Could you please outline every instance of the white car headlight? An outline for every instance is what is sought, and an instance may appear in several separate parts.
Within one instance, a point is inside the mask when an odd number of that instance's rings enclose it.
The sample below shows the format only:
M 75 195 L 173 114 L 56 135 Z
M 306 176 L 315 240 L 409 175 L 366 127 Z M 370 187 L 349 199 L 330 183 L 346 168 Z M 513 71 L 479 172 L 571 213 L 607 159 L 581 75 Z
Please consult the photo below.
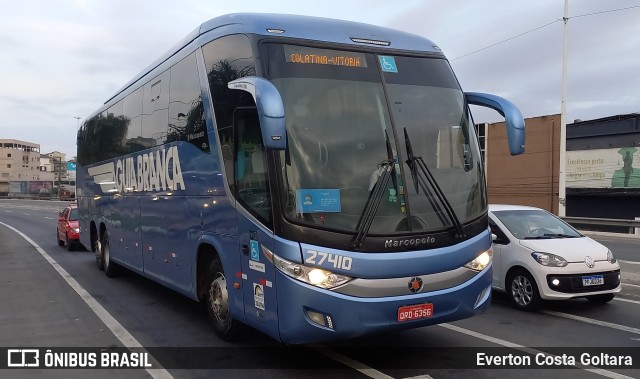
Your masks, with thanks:
M 613 264 L 614 262 L 615 264 L 617 260 L 616 259 L 613 255 L 611 251 L 609 250 L 607 253 L 607 261 Z
M 334 273 L 326 270 L 315 267 L 311 267 L 289 261 L 277 256 L 276 254 L 273 254 L 273 262 L 276 268 L 288 276 L 301 281 L 321 288 L 328 289 L 341 285 L 351 280 L 353 278 L 348 276 Z
M 75 228 L 72 230 L 76 233 L 79 233 L 80 231 L 80 229 L 79 228 Z
M 492 259 L 492 254 L 493 252 L 491 248 L 479 254 L 476 258 L 464 265 L 464 267 L 471 269 L 475 271 L 482 271 L 491 263 Z
M 538 263 L 544 266 L 553 267 L 563 267 L 567 266 L 568 262 L 563 258 L 557 255 L 552 254 L 548 253 L 534 252 L 531 255 Z

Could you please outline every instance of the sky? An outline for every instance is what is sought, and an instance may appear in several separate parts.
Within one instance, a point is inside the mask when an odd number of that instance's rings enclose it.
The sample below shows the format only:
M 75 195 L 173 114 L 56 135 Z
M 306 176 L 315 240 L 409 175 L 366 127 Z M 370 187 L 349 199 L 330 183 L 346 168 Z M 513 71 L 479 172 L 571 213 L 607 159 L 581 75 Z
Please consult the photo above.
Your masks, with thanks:
M 518 105 L 525 117 L 559 114 L 561 110 L 564 0 L 448 0 L 352 0 L 294 1 L 246 0 L 237 2 L 213 0 L 24 0 L 4 3 L 0 18 L 0 115 L 0 138 L 11 138 L 40 144 L 42 153 L 61 151 L 70 158 L 76 155 L 75 136 L 78 124 L 139 72 L 206 20 L 228 13 L 249 12 L 300 14 L 349 20 L 395 28 L 428 38 L 439 46 L 450 61 L 464 91 L 485 92 L 505 97 Z M 567 23 L 567 122 L 640 112 L 640 0 L 569 0 L 569 19 Z M 491 122 L 502 121 L 497 113 L 473 107 L 475 122 Z

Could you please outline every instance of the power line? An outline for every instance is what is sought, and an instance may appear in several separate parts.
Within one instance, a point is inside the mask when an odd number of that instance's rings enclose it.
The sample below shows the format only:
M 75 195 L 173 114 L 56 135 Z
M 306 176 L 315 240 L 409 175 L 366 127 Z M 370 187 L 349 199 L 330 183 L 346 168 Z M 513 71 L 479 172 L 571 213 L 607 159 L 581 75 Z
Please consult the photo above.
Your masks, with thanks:
M 565 19 L 556 19 L 556 20 L 511 37 L 488 46 L 482 48 L 449 60 L 454 61 L 485 50 L 496 46 L 520 37 L 551 25 L 564 20 Z M 568 17 L 567 20 L 577 18 L 597 15 L 614 12 L 636 8 L 640 8 L 640 5 L 627 7 L 609 10 L 584 14 Z
M 558 19 L 554 21 L 533 29 L 501 41 L 474 51 L 458 57 L 451 59 L 451 61 L 453 61 L 476 53 L 490 48 L 501 44 L 522 36 L 538 30 L 551 25 L 557 22 L 562 21 L 562 19 Z
M 624 8 L 615 9 L 592 13 L 579 15 L 575 16 L 569 17 L 569 19 L 595 15 L 614 12 L 631 9 L 634 8 L 640 8 L 640 5 L 636 5 L 638 6 L 632 6 Z

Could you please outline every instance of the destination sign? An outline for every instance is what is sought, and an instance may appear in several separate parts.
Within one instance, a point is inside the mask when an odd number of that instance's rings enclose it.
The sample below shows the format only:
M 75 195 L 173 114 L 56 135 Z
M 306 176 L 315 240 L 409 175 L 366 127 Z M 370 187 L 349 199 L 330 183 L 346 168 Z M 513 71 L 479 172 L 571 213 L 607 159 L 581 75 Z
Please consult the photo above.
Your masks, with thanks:
M 285 45 L 284 50 L 286 62 L 301 64 L 306 64 L 329 65 L 366 68 L 367 64 L 365 54 L 359 53 L 334 50 L 305 47 L 289 45 Z

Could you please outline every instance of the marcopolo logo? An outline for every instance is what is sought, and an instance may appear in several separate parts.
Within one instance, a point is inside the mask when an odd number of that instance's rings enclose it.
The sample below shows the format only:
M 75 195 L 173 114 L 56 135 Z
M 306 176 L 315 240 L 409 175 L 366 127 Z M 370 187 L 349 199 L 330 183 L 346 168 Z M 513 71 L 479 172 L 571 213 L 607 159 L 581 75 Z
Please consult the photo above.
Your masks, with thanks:
M 94 178 L 94 182 L 100 186 L 103 193 L 137 192 L 150 191 L 181 190 L 185 190 L 185 186 L 177 146 L 165 148 L 135 157 L 131 157 L 89 168 L 88 173 Z
M 385 248 L 394 247 L 407 247 L 418 246 L 427 244 L 431 244 L 435 242 L 435 237 L 423 237 L 421 238 L 397 239 L 389 239 L 385 240 Z

